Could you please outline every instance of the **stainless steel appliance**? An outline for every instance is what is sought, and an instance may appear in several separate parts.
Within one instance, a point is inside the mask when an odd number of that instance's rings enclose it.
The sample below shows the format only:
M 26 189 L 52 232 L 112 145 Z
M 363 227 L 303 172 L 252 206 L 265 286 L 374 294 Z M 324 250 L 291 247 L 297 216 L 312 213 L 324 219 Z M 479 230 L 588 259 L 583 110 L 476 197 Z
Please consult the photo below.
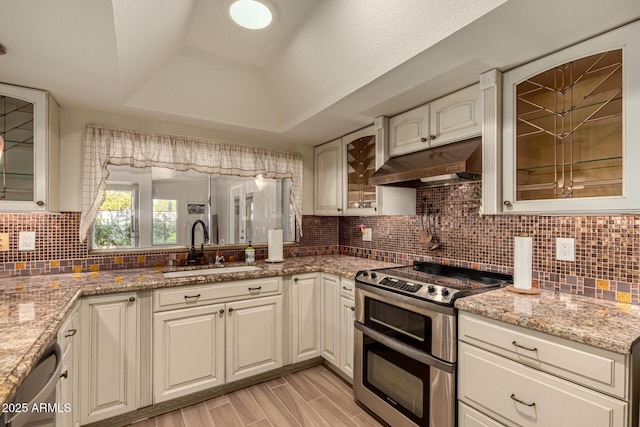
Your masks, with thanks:
M 412 266 L 362 271 L 356 274 L 356 294 L 354 392 L 356 399 L 393 427 L 417 426 L 432 427 L 454 427 L 456 422 L 455 410 L 456 363 L 457 353 L 456 336 L 457 320 L 454 302 L 457 298 L 493 289 L 512 282 L 512 276 L 423 262 L 414 262 Z

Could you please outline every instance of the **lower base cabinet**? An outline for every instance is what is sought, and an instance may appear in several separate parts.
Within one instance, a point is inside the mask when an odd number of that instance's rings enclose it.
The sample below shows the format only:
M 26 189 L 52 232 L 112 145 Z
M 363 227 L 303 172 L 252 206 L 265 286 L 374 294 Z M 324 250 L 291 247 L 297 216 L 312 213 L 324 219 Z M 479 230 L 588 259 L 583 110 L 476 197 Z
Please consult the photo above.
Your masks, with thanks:
M 282 296 L 280 295 L 154 313 L 153 382 L 154 403 L 158 403 L 272 370 L 282 366 Z
M 80 423 L 86 424 L 107 419 L 137 409 L 138 359 L 139 335 L 137 313 L 137 293 L 131 292 L 87 297 L 81 301 L 81 311 L 79 377 Z
M 56 426 L 61 427 L 74 427 L 79 425 L 77 372 L 78 364 L 78 350 L 79 345 L 78 341 L 79 319 L 79 304 L 76 304 L 71 310 L 60 327 L 57 336 L 57 340 L 61 347 L 62 351 L 62 365 L 61 374 L 56 387 L 56 399 L 59 409 L 56 415 Z
M 354 298 L 355 285 L 354 280 L 323 273 L 320 280 L 321 313 L 320 317 L 321 355 L 327 362 L 336 367 L 349 379 L 353 379 L 353 372 L 354 330 L 353 326 L 355 305 Z

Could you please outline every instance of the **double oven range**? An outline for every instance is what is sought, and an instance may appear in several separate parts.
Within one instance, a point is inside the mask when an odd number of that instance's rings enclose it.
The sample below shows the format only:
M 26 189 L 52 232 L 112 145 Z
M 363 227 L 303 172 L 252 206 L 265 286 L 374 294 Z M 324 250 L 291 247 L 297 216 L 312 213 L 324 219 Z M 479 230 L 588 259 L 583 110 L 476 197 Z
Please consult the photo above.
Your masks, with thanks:
M 512 282 L 513 276 L 417 261 L 411 266 L 362 271 L 356 274 L 356 292 L 354 378 L 354 395 L 359 402 L 393 427 L 455 427 L 457 337 L 457 317 L 453 302 L 458 298 L 496 288 Z

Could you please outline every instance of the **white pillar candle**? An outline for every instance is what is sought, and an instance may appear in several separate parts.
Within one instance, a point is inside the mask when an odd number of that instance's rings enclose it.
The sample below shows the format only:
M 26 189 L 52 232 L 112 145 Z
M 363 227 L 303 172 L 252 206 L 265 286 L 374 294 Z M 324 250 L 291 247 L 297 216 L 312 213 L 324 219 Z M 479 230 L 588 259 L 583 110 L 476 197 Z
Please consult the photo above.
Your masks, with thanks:
M 532 237 L 514 237 L 514 286 L 516 289 L 529 290 L 532 286 Z

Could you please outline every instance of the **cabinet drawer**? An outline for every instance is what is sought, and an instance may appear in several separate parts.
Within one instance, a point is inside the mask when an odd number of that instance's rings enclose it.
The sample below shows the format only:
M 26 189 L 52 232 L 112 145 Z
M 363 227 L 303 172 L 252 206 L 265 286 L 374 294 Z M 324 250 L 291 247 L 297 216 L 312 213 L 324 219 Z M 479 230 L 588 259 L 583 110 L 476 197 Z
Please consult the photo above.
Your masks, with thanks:
M 214 283 L 203 285 L 178 287 L 154 290 L 154 311 L 160 311 L 179 308 L 191 307 L 209 304 L 213 302 L 229 301 L 241 298 L 244 299 L 254 297 L 280 294 L 282 290 L 282 277 L 235 281 Z
M 342 277 L 340 280 L 341 288 L 341 296 L 352 300 L 356 297 L 354 297 L 355 291 L 355 284 L 354 280 Z
M 623 399 L 627 397 L 626 370 L 625 372 L 626 356 L 616 353 L 567 340 L 480 316 L 461 312 L 459 319 L 459 340 L 469 343 L 532 367 Z
M 605 427 L 625 427 L 628 409 L 624 402 L 528 367 L 464 343 L 459 344 L 459 373 L 458 396 L 460 400 L 506 425 L 515 425 L 523 427 L 538 426 L 543 427 L 558 426 Z
M 458 427 L 504 427 L 503 425 L 461 402 L 458 402 Z

